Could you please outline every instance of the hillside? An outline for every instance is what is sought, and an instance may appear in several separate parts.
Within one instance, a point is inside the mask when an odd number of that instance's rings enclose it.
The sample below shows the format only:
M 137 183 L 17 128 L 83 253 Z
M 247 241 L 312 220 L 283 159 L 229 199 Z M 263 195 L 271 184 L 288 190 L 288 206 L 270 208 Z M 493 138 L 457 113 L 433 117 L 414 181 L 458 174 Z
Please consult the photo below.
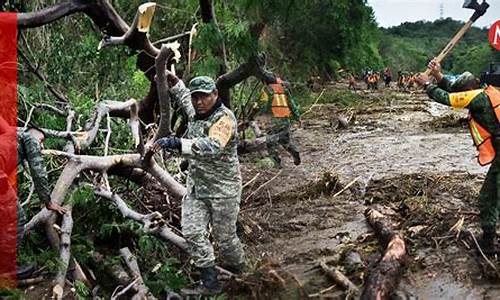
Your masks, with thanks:
M 433 22 L 427 22 L 421 21 L 412 23 L 408 22 L 402 24 L 398 26 L 385 29 L 381 29 L 382 33 L 380 38 L 379 51 L 386 65 L 390 65 L 395 70 L 420 71 L 432 57 L 437 56 L 442 49 L 463 25 L 463 22 L 454 20 L 449 18 L 441 20 L 437 20 Z M 489 45 L 487 37 L 489 31 L 485 28 L 481 29 L 476 27 L 472 27 L 457 45 L 443 63 L 443 70 L 455 73 L 460 73 L 467 70 L 477 75 L 486 68 L 490 62 L 496 61 L 500 61 L 500 53 L 496 51 Z

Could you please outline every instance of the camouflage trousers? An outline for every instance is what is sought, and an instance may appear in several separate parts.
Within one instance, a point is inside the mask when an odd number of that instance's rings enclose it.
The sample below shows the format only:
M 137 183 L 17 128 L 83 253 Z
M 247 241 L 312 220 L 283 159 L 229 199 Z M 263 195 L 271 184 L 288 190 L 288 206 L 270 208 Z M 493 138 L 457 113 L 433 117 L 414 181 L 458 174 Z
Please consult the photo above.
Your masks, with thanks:
M 22 242 L 24 235 L 25 232 L 24 227 L 26 220 L 24 211 L 19 202 L 19 198 L 16 204 L 17 204 L 17 248 L 19 248 L 19 247 Z
M 279 152 L 278 150 L 281 145 L 287 152 L 289 152 L 292 156 L 299 152 L 291 137 L 290 130 L 290 124 L 283 124 L 279 125 L 273 126 L 265 136 L 259 137 L 253 140 L 244 140 L 240 143 L 239 147 L 239 151 L 242 153 L 259 151 L 265 149 L 266 149 L 270 156 L 276 160 L 279 160 Z
M 195 266 L 199 268 L 211 267 L 215 265 L 215 261 L 214 248 L 210 242 L 207 228 L 210 223 L 213 237 L 219 253 L 219 263 L 226 266 L 237 266 L 244 263 L 244 254 L 242 245 L 236 233 L 236 223 L 240 207 L 241 191 L 237 196 L 230 198 L 219 198 L 199 199 L 195 197 L 194 193 L 189 193 L 184 199 L 182 205 L 182 218 L 181 220 L 182 232 L 188 243 L 188 251 L 194 261 Z
M 483 185 L 480 191 L 479 200 L 480 218 L 481 226 L 485 231 L 489 230 L 494 231 L 499 217 L 500 209 L 500 157 L 492 163 L 484 181 Z
M 291 125 L 289 123 L 273 127 L 270 132 L 266 139 L 266 142 L 269 155 L 275 159 L 275 160 L 280 161 L 278 148 L 280 145 L 288 152 L 293 156 L 299 152 L 291 137 L 290 130 Z

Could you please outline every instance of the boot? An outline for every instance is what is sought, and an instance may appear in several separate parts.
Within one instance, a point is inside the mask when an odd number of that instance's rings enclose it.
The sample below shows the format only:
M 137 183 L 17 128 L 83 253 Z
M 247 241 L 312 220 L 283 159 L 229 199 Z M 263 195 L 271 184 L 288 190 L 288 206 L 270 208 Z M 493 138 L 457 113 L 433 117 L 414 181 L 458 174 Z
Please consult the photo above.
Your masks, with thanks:
M 223 268 L 228 271 L 229 271 L 234 274 L 239 275 L 243 274 L 245 271 L 245 267 L 246 267 L 245 263 L 239 263 L 241 264 L 233 265 L 222 265 L 222 269 Z
M 500 254 L 500 250 L 497 243 L 496 242 L 496 231 L 494 230 L 487 229 L 483 229 L 483 234 L 480 240 L 479 241 L 479 245 L 485 255 L 495 255 Z
M 280 169 L 282 169 L 282 163 L 281 158 L 277 155 L 272 155 L 271 158 L 274 162 L 274 164 L 275 168 Z
M 34 266 L 30 265 L 24 265 L 22 266 L 18 266 L 16 274 L 18 280 L 21 280 L 31 278 L 31 277 L 35 271 L 36 270 Z
M 222 293 L 222 289 L 220 284 L 217 278 L 217 272 L 215 267 L 209 267 L 207 268 L 200 268 L 201 284 L 191 289 L 182 289 L 180 293 L 184 296 L 214 296 L 218 295 Z
M 301 164 L 301 160 L 300 153 L 297 151 L 290 151 L 291 156 L 292 155 L 294 162 L 295 165 L 299 165 Z

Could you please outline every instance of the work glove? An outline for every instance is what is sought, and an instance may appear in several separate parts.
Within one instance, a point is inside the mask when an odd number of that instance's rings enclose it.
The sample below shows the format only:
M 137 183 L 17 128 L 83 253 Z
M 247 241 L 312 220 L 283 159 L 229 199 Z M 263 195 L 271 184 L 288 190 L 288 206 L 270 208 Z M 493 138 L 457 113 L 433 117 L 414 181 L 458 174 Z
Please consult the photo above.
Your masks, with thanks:
M 176 150 L 180 151 L 181 149 L 181 141 L 179 138 L 175 137 L 164 137 L 155 141 L 155 146 L 158 147 L 158 146 L 168 151 Z

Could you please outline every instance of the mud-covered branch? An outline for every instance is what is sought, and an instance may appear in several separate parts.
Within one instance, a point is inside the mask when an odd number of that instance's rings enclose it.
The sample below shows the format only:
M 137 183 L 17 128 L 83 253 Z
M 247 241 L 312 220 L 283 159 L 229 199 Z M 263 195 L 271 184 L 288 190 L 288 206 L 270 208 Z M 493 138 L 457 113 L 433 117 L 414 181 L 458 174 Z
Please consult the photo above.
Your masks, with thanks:
M 320 264 L 321 269 L 337 284 L 339 284 L 343 288 L 347 290 L 348 294 L 353 295 L 357 295 L 359 294 L 359 290 L 356 285 L 355 285 L 342 273 L 336 268 L 329 268 L 325 261 L 321 261 Z
M 361 299 L 390 299 L 391 294 L 397 289 L 400 279 L 406 268 L 407 255 L 405 242 L 400 234 L 392 229 L 389 220 L 377 210 L 369 208 L 365 212 L 365 216 L 368 222 L 375 232 L 375 233 L 385 250 L 383 256 L 380 260 L 375 268 L 371 270 L 366 281 L 361 297 Z

